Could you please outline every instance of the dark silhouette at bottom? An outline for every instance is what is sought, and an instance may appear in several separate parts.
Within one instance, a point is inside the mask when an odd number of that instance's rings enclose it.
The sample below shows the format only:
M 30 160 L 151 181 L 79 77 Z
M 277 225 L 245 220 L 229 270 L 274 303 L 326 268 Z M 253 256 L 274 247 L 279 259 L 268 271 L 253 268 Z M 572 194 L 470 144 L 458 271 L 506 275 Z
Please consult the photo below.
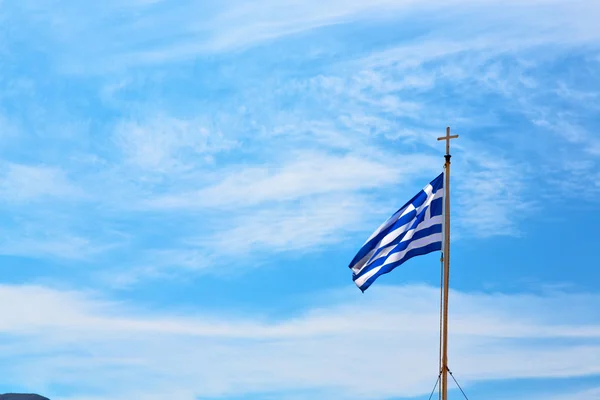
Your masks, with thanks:
M 51 400 L 47 398 L 36 394 L 16 394 L 10 393 L 8 394 L 4 394 L 0 395 L 0 400 Z

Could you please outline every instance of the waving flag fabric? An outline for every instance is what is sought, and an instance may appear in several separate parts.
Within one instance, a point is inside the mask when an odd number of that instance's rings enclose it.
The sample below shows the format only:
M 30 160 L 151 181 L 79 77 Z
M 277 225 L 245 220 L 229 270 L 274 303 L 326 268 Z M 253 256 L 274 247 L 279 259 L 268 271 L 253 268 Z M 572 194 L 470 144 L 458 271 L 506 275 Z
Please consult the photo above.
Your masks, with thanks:
M 442 249 L 444 176 L 443 172 L 432 181 L 378 228 L 365 243 L 348 266 L 352 271 L 353 279 L 358 288 L 363 292 L 380 276 L 390 272 L 395 268 L 411 258 L 416 256 L 423 255 Z

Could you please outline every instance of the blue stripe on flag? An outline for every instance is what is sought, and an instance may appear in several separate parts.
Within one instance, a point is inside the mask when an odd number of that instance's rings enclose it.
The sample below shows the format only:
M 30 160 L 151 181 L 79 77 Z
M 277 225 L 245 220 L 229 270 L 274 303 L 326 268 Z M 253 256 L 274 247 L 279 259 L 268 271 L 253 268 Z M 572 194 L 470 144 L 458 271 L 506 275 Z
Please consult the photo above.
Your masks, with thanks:
M 430 208 L 432 217 L 435 216 L 442 215 L 443 211 L 443 196 L 442 198 L 434 199 L 431 203 Z

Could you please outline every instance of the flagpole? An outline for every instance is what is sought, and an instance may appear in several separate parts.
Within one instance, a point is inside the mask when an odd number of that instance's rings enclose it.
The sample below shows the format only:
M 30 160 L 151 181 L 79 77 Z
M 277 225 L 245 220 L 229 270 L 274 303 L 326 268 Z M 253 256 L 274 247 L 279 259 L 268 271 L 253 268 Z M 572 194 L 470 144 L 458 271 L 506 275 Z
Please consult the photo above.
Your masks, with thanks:
M 444 233 L 443 256 L 443 301 L 442 334 L 442 342 L 441 377 L 441 388 L 442 400 L 447 400 L 448 380 L 448 357 L 447 353 L 448 347 L 448 308 L 449 286 L 450 260 L 450 163 L 450 140 L 458 137 L 458 135 L 450 136 L 450 128 L 446 127 L 446 136 L 437 139 L 446 141 L 446 149 L 444 169 L 445 183 L 444 182 L 445 192 L 444 197 L 445 201 L 444 208 Z

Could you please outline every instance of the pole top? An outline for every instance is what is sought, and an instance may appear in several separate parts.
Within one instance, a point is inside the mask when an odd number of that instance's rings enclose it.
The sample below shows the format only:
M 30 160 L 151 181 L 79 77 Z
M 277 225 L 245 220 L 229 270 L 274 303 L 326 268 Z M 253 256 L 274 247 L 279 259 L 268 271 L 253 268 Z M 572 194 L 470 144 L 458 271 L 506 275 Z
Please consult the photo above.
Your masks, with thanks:
M 453 139 L 457 138 L 460 136 L 458 135 L 450 135 L 450 127 L 447 127 L 446 130 L 446 136 L 437 138 L 438 141 L 442 140 L 446 140 L 446 158 L 449 159 L 450 155 L 450 140 Z

